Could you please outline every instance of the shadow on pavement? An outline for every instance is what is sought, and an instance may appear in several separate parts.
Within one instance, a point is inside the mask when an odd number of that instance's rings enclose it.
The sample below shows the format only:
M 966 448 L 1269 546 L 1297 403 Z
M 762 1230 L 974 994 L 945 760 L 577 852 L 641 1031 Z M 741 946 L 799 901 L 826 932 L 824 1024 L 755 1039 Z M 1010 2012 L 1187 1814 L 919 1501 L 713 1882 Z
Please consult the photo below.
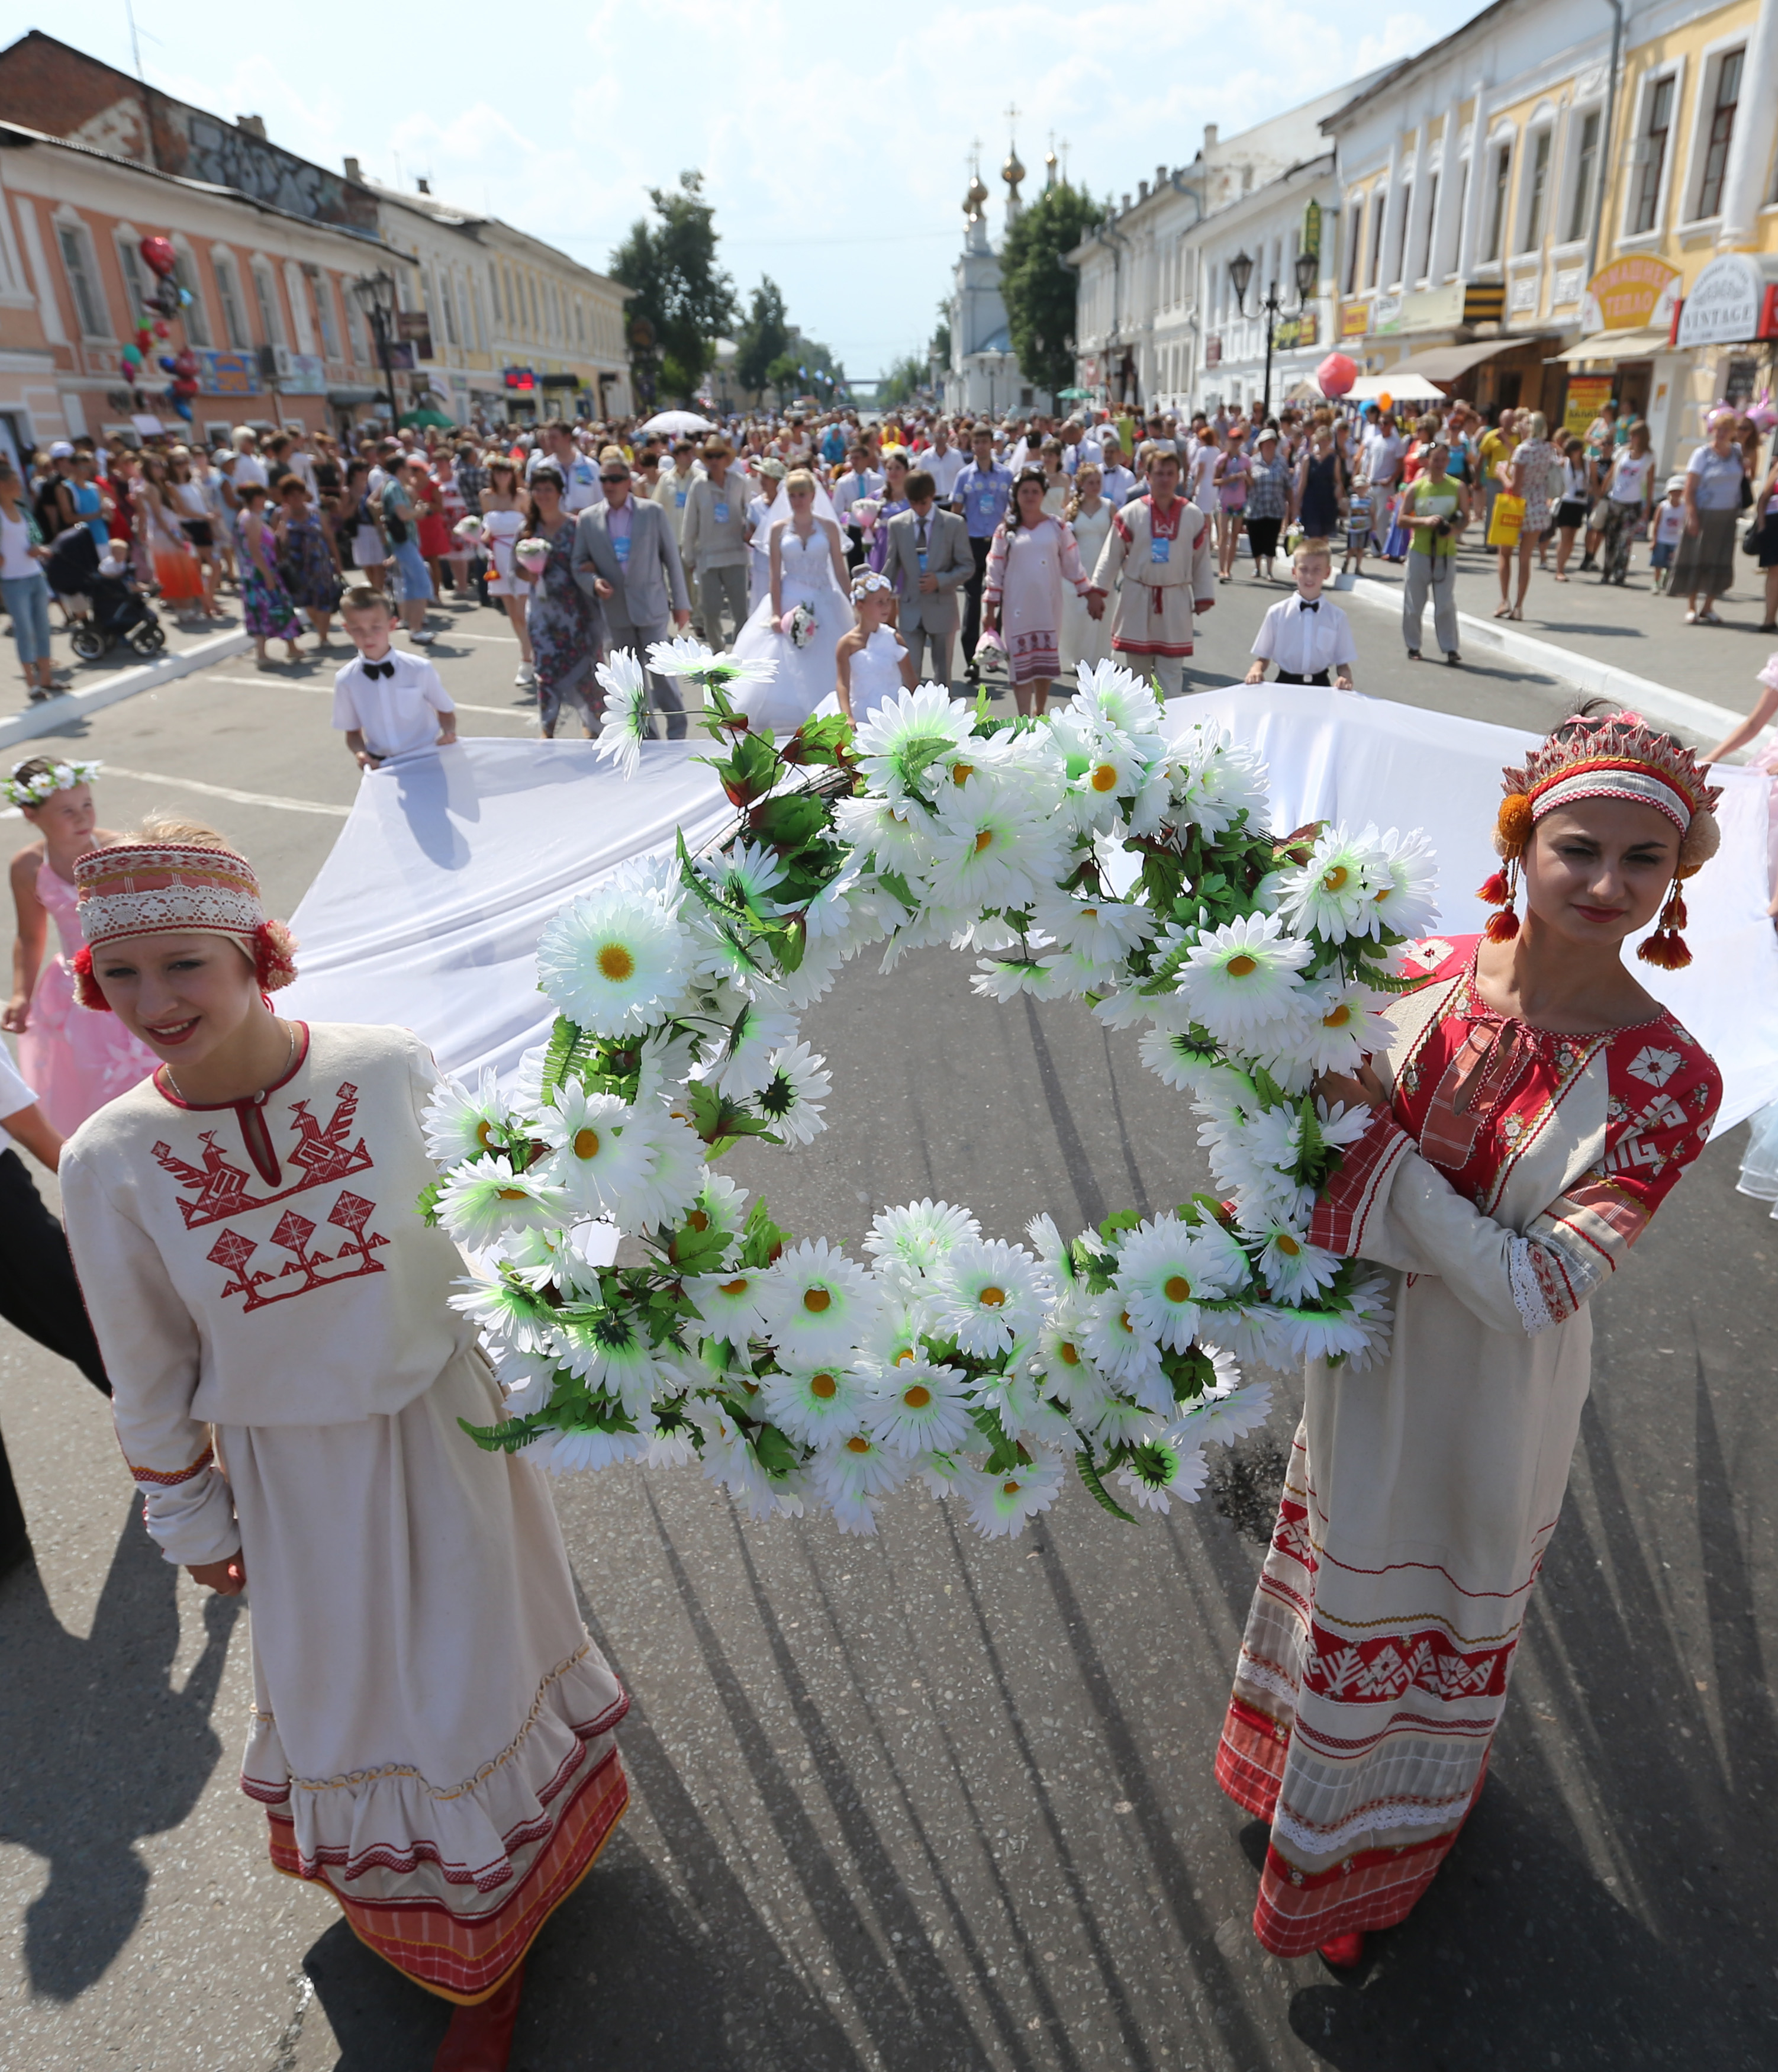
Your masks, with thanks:
M 193 1811 L 223 1750 L 209 1721 L 239 1605 L 212 1595 L 203 1605 L 206 1644 L 183 1690 L 173 1691 L 170 1679 L 179 1646 L 178 1576 L 144 1531 L 132 1498 L 88 1638 L 73 1637 L 57 1622 L 33 1564 L 17 1569 L 0 1592 L 0 1647 L 9 1666 L 0 1707 L 0 1834 L 49 1863 L 49 1884 L 27 1914 L 23 1955 L 35 1992 L 66 2003 L 101 1979 L 134 1930 L 146 1903 L 150 1874 L 133 1846 L 137 1837 L 175 1829 Z

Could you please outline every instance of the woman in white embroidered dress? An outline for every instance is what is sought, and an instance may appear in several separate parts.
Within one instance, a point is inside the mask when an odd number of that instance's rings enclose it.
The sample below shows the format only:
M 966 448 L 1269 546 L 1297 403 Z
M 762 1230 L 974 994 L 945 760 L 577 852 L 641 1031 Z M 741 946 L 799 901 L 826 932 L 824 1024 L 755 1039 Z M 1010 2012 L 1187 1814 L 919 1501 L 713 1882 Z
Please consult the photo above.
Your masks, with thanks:
M 475 1445 L 460 1427 L 502 1422 L 502 1391 L 450 1293 L 462 1264 L 450 1238 L 414 1213 L 417 1193 L 437 1177 L 421 1124 L 438 1082 L 430 1054 L 404 1030 L 282 1021 L 264 997 L 294 976 L 288 932 L 265 919 L 252 870 L 206 828 L 166 820 L 80 858 L 76 870 L 89 948 L 77 960 L 81 988 L 161 1058 L 155 1075 L 101 1111 L 68 1144 L 60 1167 L 68 1237 L 109 1375 L 120 1442 L 165 1556 L 221 1593 L 251 1590 L 255 1705 L 241 1783 L 266 1809 L 274 1867 L 331 1889 L 359 1937 L 418 1984 L 456 2004 L 440 2072 L 496 2072 L 507 2063 L 526 1951 L 545 1919 L 585 1873 L 626 1803 L 613 1729 L 627 1701 L 585 1630 L 552 1504 L 539 1469 Z
M 1072 531 L 1062 520 L 1045 515 L 1045 481 L 1041 470 L 1027 467 L 1015 483 L 1012 507 L 993 537 L 988 560 L 983 599 L 983 629 L 1002 634 L 1019 713 L 1045 714 L 1050 684 L 1060 673 L 1064 582 L 1083 600 L 1091 588 Z
M 1590 1295 L 1612 1274 L 1710 1133 L 1721 1084 L 1710 1059 L 1622 964 L 1622 948 L 1660 914 L 1661 927 L 1638 954 L 1669 968 L 1686 962 L 1678 883 L 1715 850 L 1715 798 L 1690 751 L 1630 716 L 1564 722 L 1507 781 L 1497 843 L 1507 863 L 1482 896 L 1506 907 L 1483 939 L 1420 945 L 1424 985 L 1390 1008 L 1389 1047 L 1354 1079 L 1328 1075 L 1321 1092 L 1374 1109 L 1369 1130 L 1345 1153 L 1311 1221 L 1316 1246 L 1393 1268 L 1394 1324 L 1386 1363 L 1364 1374 L 1313 1362 L 1273 1541 L 1249 1618 L 1216 1766 L 1223 1789 L 1272 1829 L 1254 1925 L 1271 1953 L 1358 1963 L 1365 1931 L 1398 1923 L 1429 1885 L 1480 1790 L 1529 1597 L 1561 1504 L 1590 1378 Z M 1528 909 L 1522 931 L 1510 908 L 1521 871 Z

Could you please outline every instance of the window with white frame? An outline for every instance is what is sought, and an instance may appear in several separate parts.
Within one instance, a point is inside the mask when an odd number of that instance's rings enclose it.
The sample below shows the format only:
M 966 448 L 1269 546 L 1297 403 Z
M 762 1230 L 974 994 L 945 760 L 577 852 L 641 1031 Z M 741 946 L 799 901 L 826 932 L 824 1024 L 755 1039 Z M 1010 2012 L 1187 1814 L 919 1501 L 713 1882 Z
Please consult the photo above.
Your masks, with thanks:
M 1400 283 L 1405 276 L 1407 264 L 1409 228 L 1411 220 L 1415 188 L 1412 180 L 1402 183 L 1398 191 L 1394 255 L 1390 278 L 1393 282 Z
M 251 349 L 252 341 L 239 275 L 233 257 L 220 248 L 211 248 L 211 270 L 216 283 L 224 323 L 224 328 L 229 346 L 238 352 Z
M 333 314 L 331 286 L 328 278 L 317 265 L 306 262 L 301 269 L 308 289 L 315 328 L 325 357 L 336 360 L 339 356 L 339 331 Z
M 1439 255 L 1439 272 L 1455 270 L 1463 249 L 1464 228 L 1467 208 L 1471 166 L 1471 160 L 1466 156 L 1460 162 L 1459 168 L 1459 191 L 1456 208 L 1452 217 L 1453 229 L 1444 251 Z
M 55 228 L 58 245 L 76 319 L 83 336 L 103 339 L 112 335 L 107 302 L 104 295 L 92 247 L 85 226 L 77 221 L 58 220 Z
M 1383 236 L 1386 224 L 1387 187 L 1380 186 L 1373 191 L 1369 231 L 1369 254 L 1365 279 L 1367 286 L 1374 290 L 1378 288 L 1382 266 Z
M 373 360 L 368 333 L 357 299 L 347 286 L 341 298 L 345 315 L 346 335 L 351 358 L 358 364 L 370 364 Z
M 1677 74 L 1669 74 L 1649 82 L 1645 88 L 1642 121 L 1632 146 L 1635 178 L 1632 192 L 1631 235 L 1651 233 L 1657 227 L 1677 85 Z
M 183 305 L 182 314 L 187 340 L 195 347 L 208 348 L 212 342 L 207 303 L 191 253 L 183 248 L 176 248 L 174 279 L 187 299 Z
M 125 226 L 118 232 L 115 242 L 131 320 L 137 320 L 151 304 L 154 291 L 150 286 L 146 269 L 140 257 L 139 241 L 135 233 Z
M 264 342 L 274 346 L 286 344 L 275 278 L 268 262 L 257 259 L 251 262 L 255 297 Z
M 459 332 L 465 347 L 469 348 L 475 343 L 475 331 L 471 315 L 470 290 L 468 282 L 465 277 L 460 274 L 456 278 L 456 296 Z
M 1706 77 L 1706 125 L 1702 138 L 1702 162 L 1692 216 L 1694 220 L 1710 219 L 1720 215 L 1723 189 L 1744 67 L 1745 49 L 1739 48 L 1723 53 L 1714 61 Z
M 1487 228 L 1482 254 L 1486 263 L 1497 264 L 1501 259 L 1506 224 L 1506 212 L 1511 180 L 1512 145 L 1509 140 L 1493 147 L 1491 160 L 1491 183 L 1487 200 Z
M 1428 174 L 1425 220 L 1420 261 L 1416 278 L 1427 278 L 1431 275 L 1434 261 L 1434 251 L 1440 179 L 1440 172 L 1435 171 Z
M 1575 151 L 1573 175 L 1566 228 L 1566 242 L 1578 243 L 1587 236 L 1591 222 L 1599 162 L 1603 111 L 1592 108 L 1579 117 Z
M 1361 195 L 1350 204 L 1350 224 L 1345 292 L 1349 295 L 1355 294 L 1359 286 L 1365 220 L 1365 197 Z
M 1548 224 L 1553 129 L 1546 125 L 1536 130 L 1527 140 L 1528 152 L 1519 252 L 1531 253 L 1540 249 Z
M 498 266 L 491 260 L 488 265 L 491 300 L 494 320 L 497 323 L 503 323 L 505 320 L 502 301 L 499 271 Z

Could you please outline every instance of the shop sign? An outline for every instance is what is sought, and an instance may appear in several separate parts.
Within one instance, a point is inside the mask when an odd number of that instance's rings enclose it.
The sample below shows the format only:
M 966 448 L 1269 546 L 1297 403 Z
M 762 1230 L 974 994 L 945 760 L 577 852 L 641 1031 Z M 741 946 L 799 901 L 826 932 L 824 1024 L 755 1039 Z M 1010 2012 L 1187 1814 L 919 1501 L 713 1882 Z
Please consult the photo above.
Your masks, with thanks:
M 537 379 L 534 370 L 529 368 L 511 367 L 503 371 L 503 384 L 506 391 L 532 394 L 537 388 Z
M 1274 344 L 1276 350 L 1282 351 L 1315 346 L 1318 342 L 1318 311 L 1309 309 L 1279 321 L 1274 327 Z
M 1720 254 L 1705 266 L 1686 297 L 1674 335 L 1679 348 L 1748 343 L 1778 335 L 1778 327 L 1773 324 L 1778 269 L 1755 253 L 1733 253 Z
M 1456 327 L 1464 319 L 1465 285 L 1459 282 L 1435 289 L 1410 292 L 1402 297 L 1399 328 L 1405 332 Z
M 1320 258 L 1322 226 L 1322 209 L 1319 201 L 1311 199 L 1305 209 L 1301 243 L 1304 253 Z
M 251 352 L 199 348 L 194 354 L 199 363 L 199 388 L 201 394 L 217 396 L 251 396 L 259 393 L 259 377 L 255 358 Z
M 1205 338 L 1205 363 L 1207 367 L 1220 364 L 1222 356 L 1222 342 L 1219 334 L 1211 334 Z
M 1398 334 L 1403 327 L 1402 319 L 1403 296 L 1398 294 L 1377 295 L 1372 302 L 1369 331 L 1371 335 L 1391 335 Z
M 1581 306 L 1582 329 L 1589 333 L 1662 327 L 1669 323 L 1683 278 L 1680 271 L 1657 258 L 1644 255 L 1629 255 L 1613 260 L 1591 278 Z
M 1568 381 L 1564 410 L 1564 429 L 1583 439 L 1604 403 L 1611 399 L 1614 383 L 1611 376 L 1571 376 Z
M 280 371 L 276 384 L 282 394 L 325 394 L 328 385 L 324 358 L 321 356 L 293 353 L 288 354 L 284 368 Z
M 1342 303 L 1341 311 L 1340 335 L 1342 341 L 1364 337 L 1369 328 L 1369 306 L 1363 302 Z
M 431 360 L 434 356 L 429 314 L 424 310 L 400 310 L 396 313 L 396 335 L 401 341 L 410 345 L 420 360 Z

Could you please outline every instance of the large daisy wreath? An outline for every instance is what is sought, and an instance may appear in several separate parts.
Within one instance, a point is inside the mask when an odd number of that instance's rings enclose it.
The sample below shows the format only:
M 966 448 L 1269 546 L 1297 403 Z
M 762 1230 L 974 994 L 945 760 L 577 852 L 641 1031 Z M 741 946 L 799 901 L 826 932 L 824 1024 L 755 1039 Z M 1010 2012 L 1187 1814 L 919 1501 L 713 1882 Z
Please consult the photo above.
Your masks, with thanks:
M 757 1516 L 826 1506 L 844 1531 L 872 1533 L 882 1499 L 910 1479 L 962 1503 L 984 1535 L 1012 1535 L 1057 1498 L 1070 1458 L 1092 1496 L 1119 1517 L 1197 1497 L 1205 1442 L 1235 1438 L 1269 1413 L 1267 1386 L 1242 1383 L 1237 1362 L 1318 1356 L 1361 1368 L 1386 1342 L 1390 1321 L 1382 1277 L 1309 1242 L 1314 1198 L 1367 1116 L 1316 1098 L 1313 1079 L 1378 1047 L 1376 1016 L 1403 985 L 1394 953 L 1434 919 L 1432 857 L 1421 837 L 1311 826 L 1279 837 L 1265 831 L 1265 770 L 1252 753 L 1201 723 L 1171 734 L 1154 692 L 1115 664 L 1082 668 L 1070 705 L 1049 721 L 992 719 L 930 684 L 899 696 L 862 725 L 814 717 L 781 744 L 751 731 L 728 695 L 737 667 L 684 641 L 650 658 L 700 684 L 737 831 L 708 853 L 635 858 L 545 927 L 536 963 L 559 1018 L 511 1087 L 446 1085 L 428 1112 L 428 1146 L 443 1170 L 420 1207 L 483 1261 L 455 1300 L 478 1325 L 507 1394 L 506 1420 L 470 1435 L 565 1471 L 630 1459 L 700 1464 Z M 713 1165 L 739 1139 L 804 1143 L 823 1128 L 829 1079 L 798 1025 L 853 954 L 882 944 L 886 969 L 908 948 L 942 942 L 977 953 L 976 990 L 996 999 L 1082 997 L 1109 1027 L 1140 1030 L 1143 1061 L 1192 1100 L 1222 1199 L 1204 1195 L 1146 1220 L 1126 1211 L 1069 1240 L 1040 1215 L 1021 1245 L 986 1237 L 966 1209 L 928 1199 L 879 1213 L 856 1261 L 821 1240 L 797 1244 Z M 648 727 L 644 671 L 624 652 L 599 669 L 609 701 L 600 752 L 630 775 Z M 641 1264 L 596 1264 L 588 1236 L 602 1223 L 635 1242 Z

